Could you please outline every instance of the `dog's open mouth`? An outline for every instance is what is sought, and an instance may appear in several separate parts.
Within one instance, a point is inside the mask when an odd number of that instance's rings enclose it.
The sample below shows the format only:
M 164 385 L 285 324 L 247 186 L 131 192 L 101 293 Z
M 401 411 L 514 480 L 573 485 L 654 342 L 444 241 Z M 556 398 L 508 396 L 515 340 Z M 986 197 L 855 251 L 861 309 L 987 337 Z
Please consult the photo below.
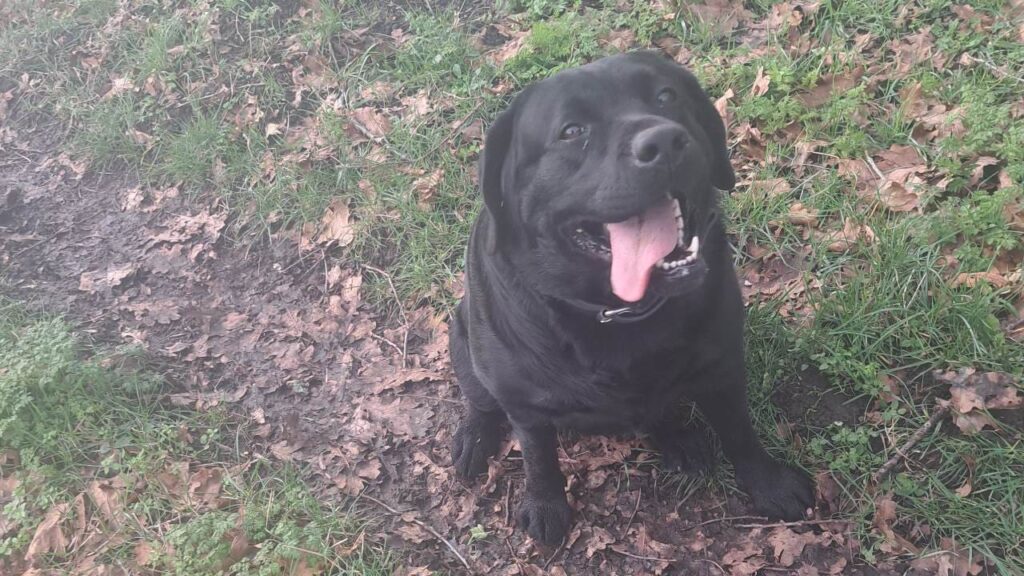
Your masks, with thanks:
M 686 229 L 683 213 L 678 200 L 674 198 L 668 198 L 638 215 L 619 222 L 607 223 L 584 221 L 577 224 L 570 235 L 571 240 L 578 249 L 586 253 L 611 262 L 610 278 L 613 292 L 624 301 L 635 302 L 644 298 L 652 274 L 656 271 L 671 278 L 686 276 L 689 268 L 699 260 L 700 240 L 695 230 L 691 234 Z

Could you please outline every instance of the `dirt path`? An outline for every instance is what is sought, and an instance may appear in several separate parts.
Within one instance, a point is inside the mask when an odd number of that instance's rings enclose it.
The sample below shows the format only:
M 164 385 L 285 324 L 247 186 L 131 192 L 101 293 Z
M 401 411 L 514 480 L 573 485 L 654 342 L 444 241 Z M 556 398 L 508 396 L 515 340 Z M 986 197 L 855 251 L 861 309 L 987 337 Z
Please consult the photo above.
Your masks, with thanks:
M 369 266 L 360 271 L 336 248 L 302 250 L 292 238 L 281 237 L 254 244 L 229 240 L 227 214 L 212 202 L 184 198 L 173 190 L 142 190 L 121 175 L 89 173 L 54 152 L 55 133 L 47 123 L 33 130 L 30 146 L 0 155 L 0 260 L 4 269 L 3 293 L 47 311 L 67 315 L 102 344 L 141 344 L 176 388 L 171 400 L 205 409 L 224 403 L 244 413 L 257 424 L 252 453 L 307 464 L 311 483 L 329 500 L 365 494 L 364 509 L 379 514 L 381 533 L 370 537 L 404 555 L 408 573 L 428 573 L 418 567 L 464 574 L 468 569 L 442 539 L 446 539 L 475 574 L 751 574 L 755 573 L 850 574 L 889 573 L 853 564 L 855 543 L 840 524 L 756 527 L 761 520 L 748 517 L 745 499 L 722 486 L 661 475 L 638 440 L 605 438 L 563 439 L 563 461 L 578 522 L 567 542 L 555 550 L 539 548 L 511 527 L 522 486 L 521 462 L 511 441 L 477 486 L 462 486 L 449 469 L 449 441 L 461 406 L 447 366 L 445 319 L 426 309 L 406 311 L 388 323 L 359 305 L 362 274 L 377 274 Z

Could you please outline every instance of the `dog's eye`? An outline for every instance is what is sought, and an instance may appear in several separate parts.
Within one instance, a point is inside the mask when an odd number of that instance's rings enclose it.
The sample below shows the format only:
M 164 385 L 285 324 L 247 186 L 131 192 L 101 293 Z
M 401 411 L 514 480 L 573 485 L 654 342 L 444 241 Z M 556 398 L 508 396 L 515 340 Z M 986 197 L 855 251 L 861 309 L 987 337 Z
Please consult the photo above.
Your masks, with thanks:
M 571 140 L 583 135 L 586 129 L 582 126 L 577 124 L 566 124 L 560 133 L 559 138 L 562 140 Z
M 657 95 L 657 101 L 663 105 L 671 103 L 676 101 L 677 95 L 675 91 L 669 88 L 665 88 L 660 91 Z

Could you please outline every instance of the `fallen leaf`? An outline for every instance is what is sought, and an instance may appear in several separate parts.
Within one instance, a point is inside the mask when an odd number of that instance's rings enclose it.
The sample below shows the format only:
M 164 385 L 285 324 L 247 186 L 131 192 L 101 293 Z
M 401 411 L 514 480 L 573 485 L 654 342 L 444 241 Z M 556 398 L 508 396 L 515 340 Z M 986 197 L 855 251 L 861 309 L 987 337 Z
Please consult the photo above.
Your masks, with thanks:
M 433 410 L 408 397 L 403 396 L 388 402 L 376 397 L 372 397 L 365 400 L 362 406 L 370 419 L 384 424 L 387 430 L 398 437 L 417 438 L 424 437 L 433 427 L 432 418 L 434 414 Z
M 893 66 L 895 75 L 902 77 L 909 77 L 913 68 L 920 63 L 928 62 L 934 67 L 941 65 L 943 57 L 934 51 L 934 40 L 929 26 L 924 26 L 917 33 L 901 36 L 890 41 L 888 47 L 894 53 Z
M 147 566 L 157 558 L 157 552 L 150 543 L 143 541 L 139 541 L 133 548 L 135 562 L 138 566 L 143 567 Z
M 801 203 L 797 202 L 790 206 L 787 217 L 789 222 L 795 225 L 813 227 L 817 226 L 817 220 L 818 216 L 816 211 L 808 208 Z
M 848 563 L 847 559 L 843 557 L 839 557 L 829 568 L 829 574 L 833 576 L 837 576 L 844 573 L 844 571 Z
M 729 112 L 729 102 L 735 95 L 734 91 L 730 88 L 724 92 L 722 96 L 715 100 L 714 107 L 718 113 L 727 128 L 731 125 L 731 116 Z
M 912 569 L 940 576 L 976 576 L 985 572 L 985 558 L 976 550 L 964 550 L 949 538 L 942 538 L 940 542 L 942 550 L 935 552 L 926 552 L 920 557 L 912 561 L 910 565 Z
M 773 548 L 774 557 L 776 562 L 784 567 L 792 566 L 796 558 L 800 557 L 805 547 L 819 541 L 819 537 L 812 532 L 797 533 L 787 527 L 774 529 L 768 537 L 768 542 Z
M 739 548 L 733 548 L 727 551 L 721 559 L 721 563 L 725 566 L 730 568 L 730 574 L 734 576 L 752 576 L 768 563 L 761 557 L 762 553 L 761 546 L 757 543 L 747 539 Z
M 123 496 L 126 486 L 120 475 L 110 479 L 92 481 L 87 490 L 93 504 L 108 523 L 115 527 L 119 527 L 123 521 L 124 517 L 122 512 Z
M 908 212 L 916 210 L 919 205 L 919 198 L 915 190 L 904 183 L 893 180 L 886 180 L 879 189 L 878 196 L 884 206 L 892 211 L 901 212 Z
M 796 154 L 792 163 L 794 172 L 798 177 L 803 175 L 809 165 L 809 160 L 817 151 L 821 147 L 828 144 L 821 140 L 800 140 L 795 143 Z
M 1010 284 L 1010 280 L 997 270 L 993 269 L 986 272 L 966 273 L 960 273 L 956 275 L 950 284 L 954 287 L 965 286 L 969 288 L 973 288 L 980 283 L 984 283 L 998 289 L 1003 288 Z
M 110 88 L 101 98 L 101 100 L 108 100 L 131 91 L 135 88 L 131 79 L 121 77 L 112 79 Z
M 524 48 L 527 44 L 529 36 L 529 32 L 515 32 L 514 37 L 495 50 L 486 53 L 485 57 L 489 60 L 492 65 L 499 66 L 516 57 Z
M 750 193 L 765 196 L 771 198 L 781 196 L 787 194 L 791 191 L 791 187 L 788 181 L 784 178 L 768 178 L 770 179 L 755 180 L 750 183 L 748 190 Z
M 380 139 L 387 135 L 391 129 L 391 124 L 389 118 L 373 107 L 362 107 L 352 110 L 350 119 L 361 132 L 374 139 Z
M 379 459 L 373 458 L 373 459 L 363 462 L 356 466 L 355 472 L 357 476 L 366 480 L 375 480 L 380 476 L 381 466 Z
M 214 509 L 219 508 L 222 503 L 220 495 L 222 486 L 223 470 L 213 467 L 203 467 L 192 474 L 188 483 L 188 496 L 193 505 Z
M 226 224 L 226 214 L 211 214 L 207 209 L 192 215 L 182 215 L 177 217 L 168 225 L 164 231 L 150 238 L 147 245 L 151 246 L 162 243 L 181 243 L 196 239 L 201 236 L 205 243 L 210 244 L 215 243 Z
M 459 133 L 463 142 L 469 143 L 482 141 L 484 136 L 484 128 L 483 119 L 477 118 L 472 121 L 459 128 Z
M 771 80 L 770 76 L 765 75 L 763 66 L 759 66 L 751 90 L 751 96 L 754 97 L 762 96 L 768 92 Z
M 156 474 L 156 479 L 172 498 L 177 499 L 183 498 L 187 489 L 190 463 L 186 461 L 181 461 L 169 464 L 161 471 Z
M 328 271 L 325 277 L 327 284 L 328 288 L 332 288 L 336 286 L 340 282 L 343 277 L 343 271 L 339 265 L 335 265 Z
M 705 0 L 682 3 L 681 5 L 686 13 L 701 22 L 717 35 L 727 36 L 742 23 L 747 22 L 753 19 L 753 14 L 745 8 L 743 2 L 735 0 Z
M 320 230 L 316 238 L 316 242 L 323 245 L 335 243 L 342 247 L 349 245 L 354 239 L 354 231 L 350 222 L 350 213 L 348 204 L 342 199 L 337 198 L 332 200 L 321 220 Z
M 1023 400 L 1014 378 L 1009 374 L 998 372 L 977 373 L 973 368 L 965 368 L 955 372 L 936 372 L 935 376 L 938 381 L 951 384 L 950 389 L 951 406 L 962 415 L 976 410 L 1010 409 L 1020 407 Z
M 816 108 L 825 104 L 836 95 L 840 95 L 848 91 L 856 85 L 864 75 L 864 67 L 857 67 L 852 70 L 821 76 L 813 89 L 799 95 L 795 98 L 808 108 Z
M 613 48 L 619 52 L 626 52 L 635 43 L 636 37 L 635 32 L 628 28 L 622 28 L 620 29 L 612 30 L 604 40 L 605 45 Z
M 136 269 L 134 265 L 128 264 L 117 266 L 108 266 L 107 270 L 101 271 L 87 272 L 80 275 L 79 290 L 91 293 L 106 292 L 118 286 L 124 281 L 135 273 Z
M 411 522 L 406 522 L 399 525 L 396 529 L 396 533 L 404 540 L 412 544 L 420 544 L 431 539 L 431 535 L 419 525 Z
M 832 252 L 840 253 L 848 251 L 859 245 L 871 245 L 875 240 L 875 234 L 871 228 L 865 224 L 859 224 L 852 218 L 846 218 L 843 229 L 839 231 L 834 231 L 827 234 L 822 240 L 827 243 L 827 249 Z
M 874 499 L 875 509 L 873 526 L 881 533 L 885 540 L 879 547 L 887 553 L 903 553 L 908 552 L 916 555 L 920 550 L 906 539 L 895 532 L 892 525 L 897 519 L 897 505 L 890 494 L 880 494 Z
M 43 520 L 37 527 L 25 553 L 26 562 L 33 562 L 42 555 L 47 554 L 63 555 L 69 543 L 60 526 L 70 507 L 65 503 L 58 503 L 49 509 L 45 515 Z
M 383 101 L 388 99 L 396 92 L 396 88 L 390 83 L 378 80 L 360 89 L 360 96 L 365 100 L 374 100 Z
M 437 189 L 445 174 L 444 170 L 439 168 L 429 174 L 416 179 L 412 185 L 417 194 L 417 198 L 419 207 L 424 210 L 429 210 L 433 199 L 436 194 Z
M 592 558 L 594 554 L 605 549 L 610 544 L 614 542 L 615 538 L 606 530 L 598 526 L 592 526 L 590 535 L 586 542 L 585 551 L 587 558 Z
M 416 94 L 401 98 L 401 103 L 404 108 L 404 117 L 412 119 L 427 115 L 431 110 L 427 92 L 424 90 L 419 90 Z

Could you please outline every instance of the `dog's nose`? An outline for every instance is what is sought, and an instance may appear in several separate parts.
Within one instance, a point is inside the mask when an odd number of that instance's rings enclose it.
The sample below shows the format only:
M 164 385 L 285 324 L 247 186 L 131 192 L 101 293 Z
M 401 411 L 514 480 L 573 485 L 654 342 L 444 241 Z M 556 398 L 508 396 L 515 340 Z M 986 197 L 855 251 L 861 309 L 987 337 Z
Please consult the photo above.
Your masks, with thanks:
M 634 136 L 632 143 L 632 150 L 635 164 L 643 167 L 661 164 L 674 164 L 678 162 L 687 143 L 687 135 L 681 126 L 670 124 L 662 124 L 642 130 Z

